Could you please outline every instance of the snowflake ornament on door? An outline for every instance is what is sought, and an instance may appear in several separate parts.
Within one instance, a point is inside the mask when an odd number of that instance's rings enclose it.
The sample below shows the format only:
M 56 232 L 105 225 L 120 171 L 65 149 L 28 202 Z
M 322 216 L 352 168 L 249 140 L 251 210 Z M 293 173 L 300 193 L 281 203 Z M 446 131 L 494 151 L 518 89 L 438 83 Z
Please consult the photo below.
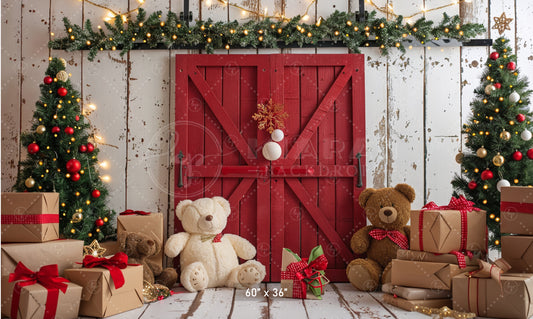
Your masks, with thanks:
M 284 104 L 274 103 L 271 98 L 266 104 L 257 104 L 257 113 L 254 113 L 252 117 L 254 120 L 258 121 L 258 128 L 261 130 L 266 130 L 270 134 L 276 129 L 281 129 L 285 128 L 284 120 L 288 118 L 288 114 L 284 110 Z

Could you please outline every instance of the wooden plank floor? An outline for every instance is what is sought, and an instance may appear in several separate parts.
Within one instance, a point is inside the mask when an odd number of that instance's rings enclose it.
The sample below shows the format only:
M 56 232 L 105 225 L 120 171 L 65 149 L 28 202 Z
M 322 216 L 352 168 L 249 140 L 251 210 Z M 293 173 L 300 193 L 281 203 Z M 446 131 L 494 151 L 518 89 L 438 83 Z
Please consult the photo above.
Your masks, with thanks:
M 246 290 L 239 290 L 228 288 L 209 289 L 199 293 L 190 293 L 181 288 L 174 288 L 176 294 L 164 300 L 145 305 L 143 307 L 108 318 L 116 319 L 147 318 L 159 319 L 164 318 L 233 318 L 237 319 L 260 318 L 288 318 L 292 319 L 319 318 L 373 318 L 420 319 L 429 317 L 418 313 L 408 312 L 382 302 L 382 292 L 368 293 L 356 291 L 349 283 L 338 283 L 326 285 L 323 300 L 304 300 L 274 297 L 274 293 L 280 289 L 280 283 L 261 284 L 255 297 L 246 296 Z M 265 292 L 269 290 L 269 297 L 265 297 Z

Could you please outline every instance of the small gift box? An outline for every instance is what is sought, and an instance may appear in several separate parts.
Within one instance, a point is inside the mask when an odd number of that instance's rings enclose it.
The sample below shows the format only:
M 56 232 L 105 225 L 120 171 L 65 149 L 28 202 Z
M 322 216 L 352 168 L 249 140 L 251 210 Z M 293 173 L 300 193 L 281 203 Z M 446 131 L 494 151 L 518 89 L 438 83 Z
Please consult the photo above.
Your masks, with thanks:
M 452 198 L 448 206 L 437 206 L 435 203 L 431 202 L 424 206 L 422 210 L 415 210 L 411 211 L 410 249 L 435 253 L 441 253 L 462 252 L 466 250 L 473 251 L 487 251 L 487 241 L 486 212 L 477 208 L 473 207 L 473 203 L 461 196 L 458 198 Z
M 38 272 L 33 272 L 22 263 L 18 263 L 13 273 L 8 276 L 2 276 L 2 305 L 1 309 L 2 315 L 14 318 L 43 318 L 47 319 L 60 318 L 78 318 L 78 313 L 82 291 L 82 287 L 70 282 L 64 278 L 58 276 L 58 265 L 47 265 L 40 268 Z
M 510 264 L 512 273 L 518 273 L 522 272 L 527 273 L 533 273 L 533 236 L 501 236 L 501 243 L 502 257 Z
M 414 311 L 416 306 L 420 306 L 432 308 L 451 307 L 452 305 L 452 301 L 450 298 L 440 299 L 435 299 L 409 300 L 399 297 L 387 294 L 383 295 L 384 302 L 405 310 L 408 311 Z
M 501 187 L 500 208 L 500 219 L 501 217 L 500 229 L 501 233 L 510 233 L 522 235 L 533 235 L 533 188 L 529 187 L 524 187 L 515 186 L 511 187 Z
M 309 258 L 302 259 L 288 248 L 284 248 L 282 254 L 281 284 L 281 288 L 283 292 L 283 296 L 288 298 L 311 299 L 321 299 L 324 292 L 323 287 L 330 281 L 324 276 L 324 271 L 327 267 L 327 260 L 320 245 L 312 249 Z
M 64 274 L 67 279 L 83 287 L 79 314 L 82 316 L 101 317 L 105 317 L 120 313 L 143 306 L 143 268 L 139 265 L 127 265 L 127 255 L 120 252 L 110 258 L 100 258 L 89 255 L 85 256 L 83 262 L 83 268 L 77 269 L 67 269 Z
M 159 213 L 153 213 L 141 211 L 127 210 L 117 216 L 117 236 L 120 237 L 122 232 L 139 232 L 151 237 L 160 247 L 164 247 L 164 234 L 163 230 L 164 226 L 163 219 L 163 214 Z M 163 267 L 163 249 L 160 249 L 158 254 L 150 257 L 147 259 Z
M 1 242 L 44 242 L 59 239 L 59 193 L 47 193 L 27 192 L 25 193 L 2 193 L 1 198 Z
M 403 298 L 407 300 L 415 300 L 438 299 L 450 299 L 452 296 L 450 290 L 443 290 L 423 288 L 408 287 L 393 285 L 391 283 L 387 283 L 382 285 L 382 291 Z
M 421 251 L 398 249 L 397 252 L 397 259 L 403 260 L 422 261 L 455 264 L 460 265 L 460 267 L 469 266 L 477 266 L 478 264 L 477 259 L 485 257 L 481 252 L 471 252 L 469 251 L 464 254 L 463 253 L 449 254 L 439 254 Z

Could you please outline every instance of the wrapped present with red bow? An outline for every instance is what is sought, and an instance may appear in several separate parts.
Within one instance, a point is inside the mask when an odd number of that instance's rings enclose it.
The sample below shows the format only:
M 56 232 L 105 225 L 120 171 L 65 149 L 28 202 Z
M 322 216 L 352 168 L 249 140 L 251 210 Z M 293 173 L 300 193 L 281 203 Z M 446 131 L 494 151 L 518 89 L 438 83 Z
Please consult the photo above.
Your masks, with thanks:
M 57 265 L 46 265 L 41 267 L 36 271 L 31 270 L 20 261 L 13 272 L 8 276 L 2 276 L 1 284 L 2 300 L 2 304 L 1 311 L 3 316 L 8 316 L 12 318 L 40 318 L 48 319 L 59 318 L 78 318 L 78 313 L 82 291 L 82 287 L 69 281 L 65 278 L 59 277 Z
M 471 251 L 479 251 L 486 252 L 488 243 L 486 221 L 486 212 L 475 207 L 473 203 L 462 196 L 458 198 L 452 197 L 449 204 L 445 206 L 439 206 L 433 202 L 428 203 L 420 210 L 415 210 L 411 211 L 410 249 L 415 250 L 436 253 L 456 255 L 458 259 L 464 260 L 464 255 L 469 256 Z M 459 264 L 464 263 L 459 260 Z
M 152 238 L 160 247 L 164 247 L 164 235 L 163 231 L 164 227 L 163 218 L 163 214 L 159 213 L 154 213 L 137 210 L 128 209 L 123 212 L 121 212 L 117 218 L 117 237 L 120 238 L 122 233 L 129 232 L 137 232 L 142 233 Z M 159 252 L 153 256 L 151 256 L 147 259 L 163 267 L 163 249 L 159 249 Z
M 301 299 L 321 299 L 324 292 L 324 286 L 330 282 L 325 276 L 325 272 L 328 262 L 324 255 L 322 247 L 320 245 L 312 249 L 309 258 L 301 258 L 295 253 L 288 248 L 284 248 L 282 254 L 281 285 L 281 290 L 283 293 L 283 297 Z
M 8 242 L 25 243 L 30 242 L 44 242 L 59 239 L 59 193 L 46 193 L 28 192 L 26 193 L 2 193 L 1 198 L 1 242 Z
M 128 264 L 128 258 L 126 254 L 120 252 L 109 258 L 101 258 L 90 255 L 85 256 L 82 264 L 82 268 L 76 269 L 67 269 L 64 274 L 65 278 L 83 287 L 79 314 L 80 316 L 101 317 L 105 317 L 120 313 L 143 306 L 143 268 L 139 265 Z
M 500 208 L 500 216 L 501 220 L 500 229 L 501 233 L 509 233 L 521 235 L 533 235 L 533 188 L 524 186 L 515 186 L 511 187 L 501 187 Z

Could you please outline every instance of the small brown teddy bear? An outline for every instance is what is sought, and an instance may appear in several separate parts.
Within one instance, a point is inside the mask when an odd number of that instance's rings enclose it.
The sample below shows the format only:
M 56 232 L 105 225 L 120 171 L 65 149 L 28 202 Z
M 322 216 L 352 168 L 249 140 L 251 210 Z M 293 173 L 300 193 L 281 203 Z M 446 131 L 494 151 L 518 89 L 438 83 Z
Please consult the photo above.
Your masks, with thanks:
M 410 216 L 411 203 L 415 200 L 415 190 L 407 184 L 399 184 L 394 188 L 387 188 L 377 189 L 369 188 L 364 190 L 359 197 L 359 204 L 364 209 L 371 224 L 360 229 L 354 234 L 351 240 L 351 247 L 355 254 L 366 254 L 366 259 L 359 258 L 351 261 L 346 270 L 348 279 L 355 288 L 362 291 L 373 291 L 377 289 L 380 282 L 385 283 L 390 281 L 390 261 L 396 257 L 396 253 L 399 248 L 408 249 L 409 245 L 410 226 L 406 226 Z
M 155 240 L 144 234 L 135 232 L 122 232 L 118 239 L 120 250 L 128 255 L 128 263 L 137 264 L 141 264 L 143 267 L 143 279 L 153 284 L 155 283 L 164 285 L 171 289 L 176 282 L 178 276 L 176 270 L 173 268 L 166 268 L 164 269 L 159 265 L 148 259 L 148 257 L 155 255 L 161 250 L 161 244 Z

